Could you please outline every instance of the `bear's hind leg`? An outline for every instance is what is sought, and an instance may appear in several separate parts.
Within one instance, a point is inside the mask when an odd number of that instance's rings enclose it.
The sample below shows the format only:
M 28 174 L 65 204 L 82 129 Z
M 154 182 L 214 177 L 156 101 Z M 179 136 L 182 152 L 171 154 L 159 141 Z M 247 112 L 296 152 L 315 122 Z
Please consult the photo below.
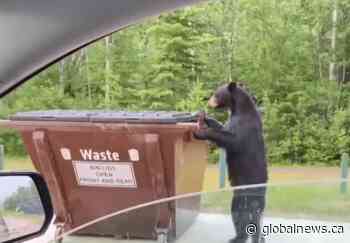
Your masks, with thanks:
M 248 196 L 248 205 L 251 216 L 251 220 L 250 224 L 254 224 L 256 228 L 256 233 L 252 235 L 252 243 L 261 243 L 265 242 L 264 236 L 262 234 L 262 229 L 263 225 L 262 221 L 263 217 L 263 213 L 265 208 L 265 199 L 266 189 L 264 188 L 256 188 L 254 189 L 249 189 L 251 190 L 253 195 Z
M 237 190 L 234 194 L 232 201 L 231 210 L 231 214 L 233 223 L 235 228 L 236 234 L 235 238 L 231 239 L 228 243 L 245 243 L 248 238 L 247 232 L 246 231 L 246 227 L 249 221 L 249 213 L 246 209 L 246 197 L 242 195 L 241 196 Z

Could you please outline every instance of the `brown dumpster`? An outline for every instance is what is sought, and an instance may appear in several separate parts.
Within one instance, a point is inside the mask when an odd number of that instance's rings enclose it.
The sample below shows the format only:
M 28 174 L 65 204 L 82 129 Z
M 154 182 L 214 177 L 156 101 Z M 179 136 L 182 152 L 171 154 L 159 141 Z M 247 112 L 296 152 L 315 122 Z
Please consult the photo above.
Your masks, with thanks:
M 8 125 L 20 131 L 28 152 L 36 168 L 45 178 L 52 196 L 55 212 L 57 217 L 56 224 L 62 225 L 64 231 L 74 228 L 102 216 L 133 206 L 158 199 L 186 193 L 201 191 L 207 159 L 207 143 L 192 139 L 191 133 L 196 127 L 196 116 L 190 113 L 168 112 L 81 111 L 56 111 L 21 112 L 10 118 Z M 169 237 L 179 236 L 193 221 L 199 208 L 200 197 L 176 202 L 164 203 L 115 217 L 81 230 L 78 234 L 119 236 L 123 237 L 157 239 L 157 229 L 169 229 Z M 181 213 L 188 210 L 193 213 Z

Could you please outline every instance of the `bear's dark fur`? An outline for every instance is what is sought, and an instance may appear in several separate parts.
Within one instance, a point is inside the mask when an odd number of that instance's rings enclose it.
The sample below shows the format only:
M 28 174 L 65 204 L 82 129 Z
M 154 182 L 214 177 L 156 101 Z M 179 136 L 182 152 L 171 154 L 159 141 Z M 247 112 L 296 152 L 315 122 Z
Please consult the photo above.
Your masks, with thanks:
M 245 90 L 234 83 L 230 83 L 219 87 L 210 99 L 208 103 L 210 107 L 227 109 L 230 113 L 229 122 L 224 126 L 214 119 L 201 115 L 199 124 L 205 123 L 207 127 L 202 126 L 194 134 L 195 138 L 204 140 L 205 139 L 213 142 L 226 151 L 227 162 L 229 173 L 229 178 L 232 186 L 236 186 L 266 183 L 268 179 L 266 158 L 261 117 L 259 112 L 252 98 Z M 235 190 L 234 196 L 232 202 L 232 215 L 237 234 L 236 238 L 230 242 L 245 242 L 248 237 L 246 230 L 247 224 L 254 223 L 260 231 L 260 219 L 265 207 L 265 197 L 266 191 L 264 186 L 259 188 Z M 259 242 L 261 234 L 257 233 L 253 238 L 253 242 Z

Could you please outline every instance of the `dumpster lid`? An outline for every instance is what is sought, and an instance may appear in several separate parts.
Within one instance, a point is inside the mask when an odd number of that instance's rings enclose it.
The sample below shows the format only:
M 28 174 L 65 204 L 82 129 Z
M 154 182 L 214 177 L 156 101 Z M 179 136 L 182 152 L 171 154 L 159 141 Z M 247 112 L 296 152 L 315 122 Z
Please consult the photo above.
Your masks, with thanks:
M 87 111 L 75 110 L 51 110 L 47 111 L 39 111 L 19 112 L 12 116 L 10 116 L 10 120 L 17 121 L 56 121 L 79 122 L 99 122 L 104 123 L 108 122 L 115 123 L 160 123 L 169 124 L 181 122 L 196 122 L 198 117 L 197 112 L 193 113 L 189 112 L 161 111 L 146 111 L 140 112 L 122 111 L 102 110 L 104 111 L 91 110 Z

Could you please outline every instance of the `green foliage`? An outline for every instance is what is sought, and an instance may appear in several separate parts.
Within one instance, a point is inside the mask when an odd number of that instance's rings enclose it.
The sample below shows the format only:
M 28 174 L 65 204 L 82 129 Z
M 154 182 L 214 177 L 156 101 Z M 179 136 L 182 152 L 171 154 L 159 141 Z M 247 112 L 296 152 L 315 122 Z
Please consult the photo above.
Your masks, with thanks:
M 193 111 L 204 110 L 222 122 L 227 118 L 227 114 L 206 109 L 207 99 L 218 85 L 231 80 L 242 80 L 258 98 L 258 104 L 264 108 L 263 118 L 268 155 L 270 163 L 320 163 L 330 165 L 338 164 L 341 152 L 350 152 L 350 110 L 349 106 L 350 96 L 350 37 L 349 19 L 350 2 L 346 0 L 338 0 L 337 44 L 335 49 L 331 48 L 333 0 L 294 0 L 290 1 L 250 0 L 221 0 L 207 3 L 165 14 L 139 25 L 129 27 L 78 52 L 40 74 L 0 102 L 0 117 L 4 118 L 18 111 L 54 109 L 108 109 Z M 9 130 L 0 130 L 0 143 L 5 144 L 6 152 L 13 156 L 22 155 L 24 150 L 21 140 L 17 134 Z M 337 81 L 329 81 L 329 64 L 334 54 L 336 58 Z M 217 150 L 213 149 L 210 155 L 211 161 L 216 162 L 218 158 Z
M 311 83 L 306 84 L 303 91 L 296 91 L 289 94 L 281 101 L 275 102 L 271 102 L 268 95 L 265 95 L 263 101 L 265 109 L 264 120 L 265 130 L 265 134 L 269 150 L 269 158 L 271 162 L 303 163 L 335 165 L 339 163 L 342 152 L 349 152 L 349 143 L 350 139 L 348 127 L 350 111 L 348 107 L 339 107 L 337 91 L 335 83 L 325 82 L 320 84 L 316 90 Z
M 3 144 L 5 149 L 5 154 L 8 155 L 24 156 L 26 153 L 25 154 L 25 149 L 21 138 L 18 132 L 11 129 L 0 129 L 0 144 Z
M 187 111 L 192 111 L 205 110 L 206 105 L 207 101 L 204 98 L 208 96 L 208 92 L 204 89 L 204 84 L 198 81 L 193 84 L 193 86 L 190 90 L 187 97 L 186 97 L 182 100 L 180 100 L 177 105 L 176 103 L 176 107 L 178 110 Z

